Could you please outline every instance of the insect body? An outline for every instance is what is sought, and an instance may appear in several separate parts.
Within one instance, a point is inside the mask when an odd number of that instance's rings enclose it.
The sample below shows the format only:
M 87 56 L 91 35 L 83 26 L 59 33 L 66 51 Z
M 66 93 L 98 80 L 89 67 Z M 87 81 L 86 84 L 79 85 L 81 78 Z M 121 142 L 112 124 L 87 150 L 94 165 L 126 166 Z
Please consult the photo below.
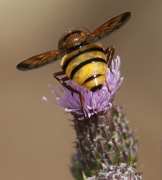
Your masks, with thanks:
M 54 50 L 43 53 L 32 57 L 22 62 L 17 65 L 17 69 L 24 71 L 24 70 L 28 70 L 37 68 L 55 61 L 62 58 L 61 65 L 63 71 L 54 73 L 54 77 L 66 87 L 73 92 L 77 93 L 80 97 L 83 109 L 83 100 L 82 96 L 80 92 L 67 85 L 65 81 L 71 79 L 76 83 L 82 86 L 88 90 L 95 91 L 101 88 L 105 81 L 106 68 L 108 67 L 111 68 L 111 62 L 113 58 L 114 51 L 115 49 L 113 45 L 104 50 L 101 44 L 97 42 L 101 39 L 107 36 L 114 31 L 119 28 L 130 19 L 131 14 L 130 12 L 126 12 L 110 20 L 96 29 L 93 33 L 84 28 L 75 28 L 62 35 L 58 43 L 58 50 Z M 65 75 L 65 78 L 57 78 L 61 75 Z
M 71 52 L 66 55 L 62 58 L 61 66 L 63 70 L 66 74 L 69 79 L 71 79 L 78 84 L 89 90 L 95 91 L 96 90 L 101 88 L 105 81 L 105 76 L 107 64 L 107 58 L 105 54 L 101 44 L 97 43 L 93 43 L 85 45 L 81 48 Z

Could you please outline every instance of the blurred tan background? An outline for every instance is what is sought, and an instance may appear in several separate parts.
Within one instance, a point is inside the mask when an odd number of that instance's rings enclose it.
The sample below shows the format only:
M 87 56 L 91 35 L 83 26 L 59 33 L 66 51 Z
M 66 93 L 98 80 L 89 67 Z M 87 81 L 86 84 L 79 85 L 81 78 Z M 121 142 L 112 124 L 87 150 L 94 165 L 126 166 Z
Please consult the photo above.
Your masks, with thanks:
M 0 93 L 0 180 L 43 180 L 64 179 L 68 180 L 73 179 L 69 170 L 70 162 L 70 158 L 74 151 L 73 142 L 76 136 L 69 120 L 72 116 L 66 114 L 63 108 L 42 101 L 41 96 L 45 96 L 54 100 L 55 98 L 48 89 L 49 82 L 57 90 L 58 84 L 51 74 L 60 70 L 60 61 L 35 71 L 23 72 L 16 70 L 16 65 L 20 62 L 32 56 L 49 50 L 56 49 L 58 40 L 63 33 L 72 27 L 85 27 L 92 31 L 96 28 L 110 19 L 128 10 L 133 14 L 130 20 L 125 26 L 102 41 L 105 48 L 113 44 L 116 46 L 116 55 L 120 55 L 122 62 L 121 73 L 124 77 L 124 81 L 120 90 L 115 98 L 117 106 L 125 105 L 123 110 L 126 114 L 127 119 L 130 121 L 130 127 L 134 130 L 139 129 L 135 133 L 139 140 L 139 159 L 138 170 L 143 171 L 143 178 L 147 180 L 162 180 L 162 174 L 162 89 L 162 1 L 151 1 L 125 0 L 121 1 L 117 0 L 71 0 L 65 1 L 49 0 L 45 1 L 41 0 L 7 0 L 0 0 L 0 85 L 1 83 Z

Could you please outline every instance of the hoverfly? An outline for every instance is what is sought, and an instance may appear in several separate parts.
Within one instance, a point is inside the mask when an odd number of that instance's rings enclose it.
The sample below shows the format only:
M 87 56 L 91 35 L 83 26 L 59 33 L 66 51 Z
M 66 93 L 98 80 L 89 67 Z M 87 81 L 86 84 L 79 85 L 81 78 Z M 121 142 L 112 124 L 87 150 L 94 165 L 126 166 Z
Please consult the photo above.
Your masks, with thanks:
M 99 90 L 103 85 L 105 81 L 105 77 L 107 65 L 111 70 L 111 62 L 113 58 L 115 47 L 111 46 L 104 50 L 101 43 L 97 42 L 101 39 L 107 36 L 114 31 L 119 28 L 128 21 L 131 15 L 131 12 L 126 12 L 108 21 L 99 27 L 94 31 L 92 33 L 88 30 L 84 28 L 74 28 L 70 30 L 66 33 L 61 36 L 58 43 L 58 50 L 54 50 L 43 53 L 32 57 L 22 62 L 17 65 L 17 69 L 24 71 L 26 70 L 35 69 L 49 63 L 54 62 L 61 58 L 62 58 L 61 65 L 63 71 L 57 72 L 52 75 L 63 85 L 72 92 L 78 93 L 80 99 L 83 112 L 84 110 L 84 101 L 81 92 L 74 89 L 65 82 L 70 79 L 71 79 L 76 83 L 88 90 L 95 91 Z M 66 76 L 62 78 L 58 77 L 64 75 Z

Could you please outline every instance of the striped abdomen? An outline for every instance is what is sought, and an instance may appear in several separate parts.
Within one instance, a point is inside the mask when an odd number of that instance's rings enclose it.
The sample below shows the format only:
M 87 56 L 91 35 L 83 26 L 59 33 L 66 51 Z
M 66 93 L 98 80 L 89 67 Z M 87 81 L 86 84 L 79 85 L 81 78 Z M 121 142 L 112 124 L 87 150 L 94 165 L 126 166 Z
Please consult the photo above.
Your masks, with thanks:
M 106 56 L 100 43 L 92 43 L 94 44 L 90 44 L 83 46 L 83 47 L 64 56 L 61 62 L 61 66 L 63 70 L 66 74 L 68 78 L 72 79 L 73 81 L 89 90 L 95 91 L 101 88 L 105 81 L 105 76 L 106 72 L 107 62 Z

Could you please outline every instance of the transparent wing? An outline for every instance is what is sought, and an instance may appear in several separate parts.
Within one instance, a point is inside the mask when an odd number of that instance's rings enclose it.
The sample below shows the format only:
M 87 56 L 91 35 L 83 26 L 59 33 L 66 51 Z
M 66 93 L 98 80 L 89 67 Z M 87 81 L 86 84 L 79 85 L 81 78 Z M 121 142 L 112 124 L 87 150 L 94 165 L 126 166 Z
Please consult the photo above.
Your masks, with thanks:
M 130 19 L 131 15 L 131 13 L 129 12 L 125 12 L 127 13 L 124 13 L 108 21 L 104 24 L 99 27 L 93 32 L 89 35 L 88 41 L 91 42 L 97 41 L 107 36 L 111 33 L 118 29 L 123 25 Z
M 21 70 L 22 71 L 33 69 L 40 67 L 53 62 L 61 58 L 64 55 L 59 51 L 61 50 L 52 50 L 54 51 L 50 51 L 37 55 L 32 57 L 24 61 L 23 61 L 17 65 L 17 69 Z

